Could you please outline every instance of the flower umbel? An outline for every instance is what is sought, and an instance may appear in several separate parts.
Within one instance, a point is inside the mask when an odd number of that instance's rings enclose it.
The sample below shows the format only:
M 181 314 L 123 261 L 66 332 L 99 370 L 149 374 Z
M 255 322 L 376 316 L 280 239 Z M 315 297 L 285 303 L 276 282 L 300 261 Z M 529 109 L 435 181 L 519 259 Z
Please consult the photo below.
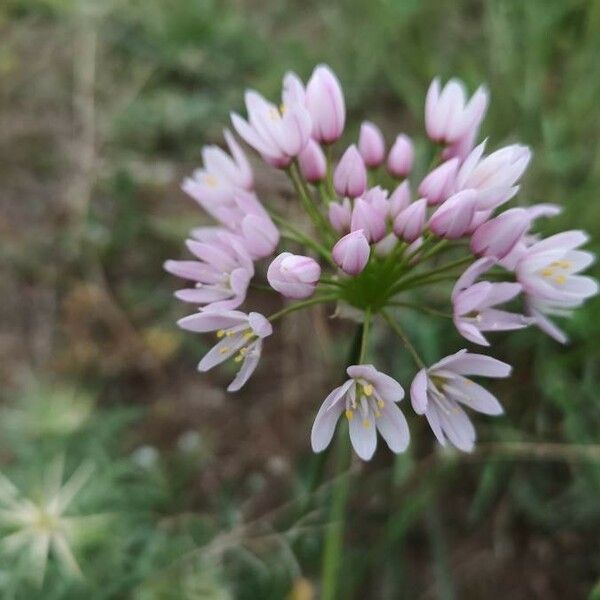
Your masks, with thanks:
M 307 218 L 296 223 L 262 204 L 249 159 L 228 130 L 224 131 L 227 151 L 211 144 L 202 151 L 203 166 L 184 181 L 183 188 L 219 225 L 192 230 L 187 247 L 197 260 L 166 261 L 165 269 L 191 283 L 175 295 L 198 310 L 178 322 L 183 329 L 199 333 L 216 332 L 217 343 L 197 365 L 202 372 L 230 359 L 241 366 L 228 391 L 240 390 L 257 367 L 264 341 L 286 314 L 320 304 L 332 307 L 333 316 L 361 323 L 361 345 L 347 370 L 348 380 L 329 394 L 317 414 L 310 439 L 316 453 L 328 448 L 340 416 L 347 418 L 353 449 L 365 461 L 375 453 L 378 430 L 394 454 L 405 450 L 409 442 L 408 424 L 397 405 L 404 395 L 403 386 L 368 362 L 370 336 L 374 328 L 387 325 L 397 336 L 419 370 L 410 388 L 414 411 L 425 415 L 438 441 L 471 452 L 477 436 L 464 407 L 493 416 L 503 412 L 498 400 L 468 376 L 508 377 L 511 366 L 494 358 L 462 350 L 427 367 L 401 324 L 409 310 L 452 321 L 460 335 L 476 345 L 491 346 L 486 333 L 514 331 L 534 324 L 562 343 L 568 338 L 547 316 L 566 316 L 599 290 L 596 281 L 580 273 L 594 261 L 594 255 L 579 248 L 588 240 L 582 231 L 568 231 L 540 240 L 533 231 L 537 218 L 559 214 L 557 205 L 512 206 L 533 153 L 521 143 L 489 150 L 491 142 L 477 140 L 489 103 L 489 92 L 481 85 L 471 96 L 462 82 L 453 78 L 443 86 L 437 77 L 430 85 L 424 103 L 426 137 L 420 140 L 411 133 L 382 131 L 370 121 L 363 122 L 358 138 L 335 147 L 345 134 L 346 108 L 342 86 L 330 67 L 318 65 L 305 85 L 293 72 L 284 76 L 280 106 L 251 90 L 245 94 L 247 120 L 233 113 L 234 130 L 271 166 L 284 171 Z M 295 300 L 269 316 L 240 310 L 254 286 Z M 266 282 L 253 283 L 266 270 Z

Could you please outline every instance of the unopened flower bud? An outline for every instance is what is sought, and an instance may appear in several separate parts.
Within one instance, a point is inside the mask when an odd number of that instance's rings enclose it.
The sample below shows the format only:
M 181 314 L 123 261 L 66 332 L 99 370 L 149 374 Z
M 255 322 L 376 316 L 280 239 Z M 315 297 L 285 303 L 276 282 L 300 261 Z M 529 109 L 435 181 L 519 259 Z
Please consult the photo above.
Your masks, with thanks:
M 472 237 L 470 246 L 472 251 L 477 255 L 494 257 L 498 259 L 504 258 L 512 250 L 529 228 L 531 218 L 527 210 L 522 208 L 513 208 L 484 223 L 477 228 Z
M 412 169 L 414 158 L 414 148 L 411 140 L 406 134 L 400 134 L 397 137 L 388 155 L 387 162 L 387 171 L 394 177 L 399 178 L 403 178 L 409 175 Z
M 332 251 L 332 255 L 335 262 L 346 274 L 354 276 L 362 272 L 368 262 L 370 253 L 370 248 L 369 243 L 362 230 L 358 230 L 348 234 L 339 240 L 335 245 Z
M 319 65 L 314 70 L 306 87 L 305 102 L 312 121 L 312 138 L 319 142 L 331 143 L 339 139 L 343 133 L 345 121 L 345 103 L 342 88 L 337 78 L 331 69 L 325 65 Z
M 426 215 L 427 202 L 423 197 L 407 207 L 398 214 L 394 222 L 394 232 L 400 238 L 410 243 L 414 241 L 421 236 L 424 228 Z
M 297 299 L 308 298 L 314 293 L 315 287 L 320 277 L 321 269 L 318 263 L 313 259 L 309 257 L 300 255 L 295 255 L 288 252 L 285 252 L 278 255 L 271 263 L 268 269 L 267 276 L 270 285 L 276 290 L 286 297 Z
M 439 204 L 448 198 L 452 191 L 459 163 L 458 158 L 453 158 L 443 163 L 429 173 L 421 182 L 418 188 L 418 192 L 421 197 L 426 198 L 429 204 Z
M 354 198 L 359 196 L 364 193 L 367 183 L 367 171 L 363 160 L 355 145 L 351 145 L 345 152 L 342 157 L 334 172 L 333 181 L 336 192 L 341 196 Z
M 302 173 L 306 180 L 312 183 L 317 183 L 323 180 L 326 175 L 326 158 L 319 144 L 310 139 L 305 147 L 298 157 L 299 165 Z
M 385 159 L 385 141 L 380 129 L 373 123 L 366 121 L 361 125 L 358 143 L 358 149 L 367 167 L 372 168 L 380 166 Z

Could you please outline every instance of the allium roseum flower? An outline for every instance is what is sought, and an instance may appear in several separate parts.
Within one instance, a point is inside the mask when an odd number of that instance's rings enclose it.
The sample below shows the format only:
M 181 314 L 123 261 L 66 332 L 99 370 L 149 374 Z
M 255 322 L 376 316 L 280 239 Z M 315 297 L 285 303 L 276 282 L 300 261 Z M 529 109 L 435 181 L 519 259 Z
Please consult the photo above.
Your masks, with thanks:
M 411 402 L 416 413 L 425 415 L 434 434 L 441 444 L 446 446 L 447 440 L 457 448 L 466 452 L 472 451 L 476 437 L 475 429 L 461 405 L 486 415 L 500 415 L 503 410 L 497 399 L 480 385 L 467 378 L 466 375 L 500 378 L 509 376 L 511 369 L 510 365 L 490 357 L 462 350 L 441 360 L 430 367 L 419 371 L 411 385 Z
M 200 260 L 196 261 L 179 261 L 169 260 L 165 262 L 165 270 L 177 276 L 195 282 L 195 287 L 180 290 L 174 295 L 181 300 L 201 306 L 210 305 L 214 308 L 223 309 L 237 308 L 245 299 L 249 283 L 254 274 L 254 267 L 251 259 L 241 240 L 235 235 L 223 230 L 216 229 L 202 236 L 206 241 L 188 240 L 186 244 L 191 252 Z
M 475 282 L 478 277 L 490 270 L 496 261 L 490 258 L 482 258 L 471 265 L 456 282 L 452 294 L 452 299 L 455 325 L 460 334 L 471 342 L 486 346 L 490 346 L 482 331 L 501 331 L 519 329 L 527 326 L 529 322 L 523 315 L 494 308 L 495 306 L 512 300 L 521 292 L 522 287 L 519 283 L 503 282 L 494 283 L 485 281 Z
M 317 415 L 311 436 L 316 452 L 328 447 L 341 413 L 348 417 L 351 441 L 358 455 L 367 461 L 375 451 L 378 430 L 394 453 L 404 451 L 409 439 L 408 426 L 396 404 L 403 396 L 401 384 L 372 367 L 372 330 L 387 327 L 401 340 L 398 361 L 410 356 L 419 371 L 411 387 L 412 406 L 427 417 L 437 439 L 467 452 L 473 449 L 476 431 L 462 407 L 488 414 L 502 413 L 498 400 L 467 376 L 507 377 L 511 367 L 495 358 L 461 351 L 427 367 L 403 326 L 411 311 L 453 322 L 459 335 L 475 344 L 490 346 L 487 332 L 510 332 L 535 324 L 562 343 L 567 336 L 550 321 L 548 316 L 566 316 L 599 291 L 596 281 L 580 273 L 593 262 L 593 255 L 578 248 L 588 240 L 585 234 L 576 230 L 541 239 L 535 232 L 536 219 L 560 213 L 559 206 L 512 204 L 533 154 L 525 145 L 513 144 L 485 153 L 488 144 L 477 139 L 490 98 L 482 86 L 469 98 L 462 82 L 452 79 L 444 86 L 435 78 L 424 101 L 426 137 L 391 132 L 396 139 L 387 155 L 383 134 L 372 122 L 363 121 L 358 138 L 336 146 L 345 131 L 346 109 L 341 83 L 328 66 L 318 65 L 305 86 L 298 76 L 288 73 L 283 80 L 282 104 L 279 108 L 252 90 L 246 93 L 247 120 L 233 114 L 234 128 L 268 165 L 284 171 L 298 200 L 264 207 L 260 198 L 272 197 L 279 184 L 256 191 L 250 162 L 229 131 L 224 132 L 228 152 L 212 144 L 202 151 L 203 166 L 184 181 L 183 188 L 219 226 L 193 229 L 186 245 L 195 258 L 166 261 L 165 269 L 188 282 L 175 296 L 198 309 L 178 322 L 183 329 L 195 332 L 216 332 L 218 342 L 198 364 L 202 372 L 230 359 L 242 365 L 229 390 L 240 390 L 257 366 L 264 340 L 287 314 L 317 305 L 329 306 L 332 316 L 359 327 L 356 350 L 349 361 L 348 380 L 329 395 Z M 248 296 L 254 306 L 253 287 L 293 300 L 266 317 L 256 312 L 240 312 Z M 301 211 L 304 219 L 285 218 Z
M 235 378 L 227 389 L 231 392 L 239 390 L 247 381 L 257 367 L 262 352 L 262 340 L 272 334 L 272 325 L 264 316 L 253 311 L 247 315 L 239 311 L 211 309 L 202 311 L 179 320 L 178 325 L 183 329 L 197 333 L 214 332 L 220 341 L 205 355 L 198 365 L 198 371 L 205 372 L 233 357 L 236 362 L 242 362 L 241 367 Z
M 404 398 L 404 391 L 400 384 L 392 378 L 380 372 L 372 365 L 363 364 L 347 367 L 347 374 L 351 378 L 330 393 L 323 403 L 315 419 L 311 435 L 312 447 L 315 452 L 323 451 L 330 443 L 339 417 L 344 413 L 349 423 L 350 440 L 358 456 L 364 460 L 370 460 L 376 450 L 378 430 L 393 453 L 400 453 L 407 449 L 410 437 L 408 425 L 404 416 L 396 404 Z
M 568 231 L 550 237 L 531 245 L 516 267 L 517 277 L 523 288 L 526 298 L 526 306 L 539 328 L 558 341 L 565 344 L 567 336 L 545 315 L 568 316 L 588 298 L 598 293 L 598 283 L 594 279 L 578 274 L 594 262 L 595 255 L 576 249 L 588 241 L 588 236 L 582 231 Z
M 425 108 L 425 124 L 428 136 L 435 142 L 448 144 L 457 143 L 472 130 L 478 128 L 485 111 L 488 101 L 488 94 L 484 87 L 480 87 L 467 102 L 465 87 L 459 80 L 451 79 L 442 89 L 437 77 L 432 83 L 427 93 Z
M 257 150 L 269 163 L 279 167 L 287 166 L 293 157 L 297 157 L 306 145 L 309 139 L 312 126 L 311 118 L 304 104 L 304 93 L 301 85 L 294 74 L 288 74 L 284 80 L 284 89 L 282 95 L 282 105 L 278 107 L 265 99 L 259 94 L 252 90 L 246 91 L 245 100 L 248 117 L 248 122 L 234 112 L 231 117 L 233 125 L 238 133 L 246 142 Z

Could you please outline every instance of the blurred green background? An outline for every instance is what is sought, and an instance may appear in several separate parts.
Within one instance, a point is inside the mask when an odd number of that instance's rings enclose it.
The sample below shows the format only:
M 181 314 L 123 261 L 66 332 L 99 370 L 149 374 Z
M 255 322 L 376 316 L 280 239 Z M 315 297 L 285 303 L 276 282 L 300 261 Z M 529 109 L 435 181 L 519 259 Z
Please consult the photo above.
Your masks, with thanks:
M 335 467 L 311 456 L 308 434 L 317 405 L 338 379 L 352 332 L 320 310 L 292 317 L 270 341 L 258 373 L 240 395 L 225 395 L 226 368 L 201 377 L 194 369 L 207 341 L 178 331 L 173 322 L 187 311 L 171 297 L 177 283 L 161 270 L 164 259 L 184 256 L 181 243 L 188 230 L 206 220 L 178 188 L 182 177 L 198 165 L 201 144 L 218 141 L 230 110 L 240 110 L 246 86 L 275 98 L 284 72 L 292 68 L 305 80 L 316 63 L 330 63 L 344 84 L 350 117 L 347 139 L 353 139 L 363 117 L 380 123 L 389 141 L 399 130 L 420 136 L 424 95 L 433 75 L 461 77 L 471 90 L 485 81 L 493 98 L 483 130 L 491 148 L 519 139 L 535 151 L 518 203 L 556 202 L 565 206 L 563 216 L 544 224 L 546 234 L 566 228 L 585 228 L 593 237 L 590 248 L 600 251 L 600 2 L 579 0 L 342 0 L 334 3 L 311 0 L 4 0 L 0 6 L 0 227 L 2 263 L 0 433 L 0 598 L 5 599 L 318 599 L 323 535 L 331 525 L 328 510 Z M 440 452 L 421 423 L 410 416 L 414 440 L 409 454 L 396 459 L 383 450 L 370 465 L 352 464 L 338 597 L 363 599 L 600 598 L 600 300 L 596 297 L 566 325 L 573 343 L 561 348 L 536 330 L 495 337 L 495 355 L 515 365 L 513 378 L 493 386 L 507 410 L 500 419 L 475 418 L 481 442 L 472 457 Z M 462 345 L 447 324 L 414 318 L 406 324 L 427 360 L 435 360 Z M 407 386 L 414 373 L 406 355 L 383 330 L 378 335 L 379 364 Z M 292 198 L 284 179 L 255 163 L 262 200 L 282 203 Z M 47 518 L 58 505 L 61 538 L 48 534 Z M 256 291 L 249 303 L 275 308 L 278 300 Z M 52 550 L 44 567 L 45 546 Z

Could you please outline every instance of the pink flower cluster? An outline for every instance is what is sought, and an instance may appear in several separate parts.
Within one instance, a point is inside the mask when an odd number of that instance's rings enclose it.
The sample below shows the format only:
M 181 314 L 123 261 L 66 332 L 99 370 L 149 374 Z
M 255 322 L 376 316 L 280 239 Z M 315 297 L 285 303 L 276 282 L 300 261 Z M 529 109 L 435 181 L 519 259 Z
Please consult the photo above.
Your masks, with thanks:
M 489 104 L 489 92 L 481 86 L 470 98 L 463 83 L 454 79 L 443 85 L 436 77 L 425 96 L 425 128 L 432 156 L 428 169 L 418 160 L 412 139 L 405 133 L 394 135 L 389 148 L 382 130 L 371 121 L 362 123 L 357 141 L 348 145 L 335 163 L 330 150 L 344 136 L 346 109 L 342 87 L 330 67 L 318 65 L 305 85 L 293 72 L 284 77 L 280 105 L 272 103 L 253 90 L 245 92 L 246 117 L 230 115 L 237 134 L 270 165 L 288 174 L 301 203 L 312 222 L 312 231 L 305 231 L 265 208 L 255 192 L 253 172 L 246 155 L 230 132 L 224 131 L 228 152 L 214 145 L 202 150 L 203 166 L 184 181 L 183 188 L 218 224 L 193 230 L 186 244 L 194 259 L 166 261 L 165 270 L 191 283 L 175 295 L 198 310 L 178 322 L 181 328 L 196 332 L 215 332 L 219 341 L 197 366 L 203 372 L 231 358 L 242 366 L 228 390 L 240 390 L 257 367 L 264 339 L 273 333 L 272 323 L 290 312 L 317 304 L 338 303 L 337 315 L 347 315 L 363 323 L 361 353 L 347 370 L 348 380 L 329 394 L 315 417 L 311 444 L 316 453 L 328 447 L 341 414 L 346 416 L 353 448 L 364 461 L 373 457 L 379 432 L 393 453 L 404 452 L 410 440 L 408 424 L 398 405 L 405 395 L 401 384 L 366 362 L 372 326 L 384 322 L 397 333 L 419 367 L 409 390 L 415 414 L 425 416 L 438 442 L 470 452 L 477 436 L 464 408 L 492 416 L 503 412 L 497 399 L 469 377 L 508 377 L 511 367 L 495 358 L 462 350 L 427 367 L 397 321 L 399 308 L 445 315 L 428 305 L 429 294 L 418 296 L 421 288 L 453 280 L 448 313 L 460 335 L 473 344 L 490 346 L 486 333 L 536 326 L 561 343 L 568 337 L 549 318 L 567 315 L 599 291 L 595 279 L 579 274 L 593 262 L 595 256 L 579 248 L 588 241 L 584 232 L 572 230 L 541 239 L 531 231 L 537 219 L 560 213 L 558 205 L 507 206 L 519 192 L 521 179 L 533 155 L 528 147 L 516 143 L 486 153 L 487 140 L 476 143 Z M 273 291 L 297 301 L 269 317 L 237 310 L 244 302 L 255 273 L 255 263 L 274 254 L 283 239 L 299 254 L 283 249 L 269 264 L 265 277 Z M 522 308 L 506 309 L 505 305 L 522 299 Z

